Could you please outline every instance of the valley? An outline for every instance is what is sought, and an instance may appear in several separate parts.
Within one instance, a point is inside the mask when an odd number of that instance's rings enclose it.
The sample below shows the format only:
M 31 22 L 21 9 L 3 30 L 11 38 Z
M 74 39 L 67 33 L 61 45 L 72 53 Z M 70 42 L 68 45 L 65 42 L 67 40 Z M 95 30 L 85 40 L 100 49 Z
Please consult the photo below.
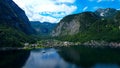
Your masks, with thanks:
M 102 8 L 95 10 L 97 11 L 91 12 L 92 11 L 83 12 L 76 14 L 66 16 L 57 24 L 58 23 L 54 23 L 44 22 L 42 23 L 38 21 L 32 21 L 30 22 L 25 14 L 26 13 L 13 2 L 11 1 L 6 0 L 4 1 L 0 1 L 0 2 L 2 6 L 0 7 L 8 7 L 6 8 L 1 8 L 0 10 L 3 10 L 3 12 L 0 12 L 0 21 L 1 19 L 0 26 L 0 47 L 18 47 L 20 44 L 20 47 L 24 47 L 24 44 L 27 43 L 33 44 L 37 44 L 37 41 L 40 41 L 46 39 L 53 39 L 53 41 L 55 40 L 62 41 L 62 43 L 66 42 L 71 42 L 74 44 L 76 44 L 78 42 L 83 45 L 83 44 L 98 45 L 95 43 L 101 44 L 103 43 L 98 43 L 104 41 L 106 45 L 106 43 L 118 43 L 118 47 L 119 46 L 120 38 L 119 33 L 120 35 L 120 18 L 119 20 L 120 15 L 120 11 L 113 8 L 108 8 L 102 9 Z M 95 42 L 90 42 L 93 40 Z M 8 8 L 8 12 L 6 11 Z M 50 43 L 54 43 L 56 42 L 52 42 Z M 9 8 L 13 8 L 11 9 L 9 9 Z M 19 12 L 16 11 L 19 10 Z M 56 43 L 58 43 L 57 41 Z M 42 44 L 44 44 L 43 42 Z
M 0 61 L 0 68 L 49 68 L 47 67 L 54 68 L 119 68 L 120 66 L 120 49 L 120 10 L 115 8 L 110 7 L 104 8 L 97 8 L 96 10 L 92 11 L 85 11 L 89 7 L 85 7 L 84 10 L 73 14 L 68 13 L 65 15 L 66 12 L 62 11 L 63 12 L 56 12 L 56 13 L 44 11 L 44 13 L 40 12 L 34 4 L 32 4 L 27 12 L 26 13 L 26 8 L 21 8 L 21 6 L 17 5 L 13 0 L 0 0 Z M 22 7 L 24 6 L 28 8 L 27 4 L 33 1 L 31 0 L 28 3 L 24 4 L 21 2 L 18 3 L 22 4 Z M 32 12 L 33 6 L 39 11 Z M 56 5 L 64 4 L 64 0 L 60 3 L 56 2 Z M 67 4 L 65 1 L 66 4 L 72 5 L 67 0 Z M 54 7 L 54 12 L 58 9 Z M 53 8 L 51 8 L 46 8 L 46 10 L 49 10 Z M 62 5 L 62 9 L 64 7 L 65 9 L 65 5 Z M 73 5 L 71 8 L 75 8 Z M 55 2 L 58 0 L 54 0 Z M 42 13 L 44 17 L 41 15 Z M 44 9 L 44 7 L 41 8 Z M 52 2 L 47 2 L 50 3 Z M 39 15 L 36 14 L 38 13 Z M 61 16 L 58 15 L 60 14 Z M 60 17 L 63 16 L 62 18 Z M 55 22 L 50 22 L 53 21 Z

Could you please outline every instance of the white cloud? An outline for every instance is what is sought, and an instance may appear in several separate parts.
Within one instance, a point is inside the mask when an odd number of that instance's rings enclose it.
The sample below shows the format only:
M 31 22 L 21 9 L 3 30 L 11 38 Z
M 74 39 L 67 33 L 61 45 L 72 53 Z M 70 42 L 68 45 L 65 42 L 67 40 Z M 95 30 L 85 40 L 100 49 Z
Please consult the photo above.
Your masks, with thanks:
M 38 20 L 44 22 L 45 21 L 54 22 L 58 22 L 61 18 L 74 12 L 77 8 L 78 7 L 72 4 L 76 1 L 74 0 L 13 0 L 24 10 L 25 10 L 27 17 L 28 15 L 29 20 L 32 20 L 30 21 L 34 20 Z
M 84 11 L 89 7 L 87 6 L 83 8 L 83 12 Z
M 36 14 L 34 14 L 31 18 L 30 16 L 30 21 L 35 21 L 48 22 L 55 23 L 60 20 L 58 19 L 53 17 L 40 15 Z
M 99 0 L 97 1 L 98 3 L 102 1 L 103 0 Z

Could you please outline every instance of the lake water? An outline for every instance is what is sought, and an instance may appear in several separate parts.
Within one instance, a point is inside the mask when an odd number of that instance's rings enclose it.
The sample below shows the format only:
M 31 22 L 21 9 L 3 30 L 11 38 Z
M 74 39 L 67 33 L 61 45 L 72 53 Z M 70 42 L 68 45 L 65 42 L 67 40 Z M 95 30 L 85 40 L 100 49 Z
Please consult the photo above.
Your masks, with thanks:
M 76 47 L 71 47 L 67 48 L 69 47 L 53 48 L 47 48 L 37 49 L 30 51 L 26 51 L 22 52 L 24 51 L 19 52 L 15 51 L 17 53 L 11 52 L 14 53 L 14 57 L 12 55 L 13 54 L 4 55 L 6 54 L 1 54 L 8 57 L 5 57 L 10 59 L 8 59 L 6 60 L 1 62 L 0 60 L 0 68 L 6 68 L 6 67 L 3 66 L 10 66 L 8 67 L 7 68 L 120 68 L 120 49 L 104 48 L 91 48 L 75 46 Z M 14 58 L 15 59 L 11 59 L 11 56 Z M 9 58 L 9 56 L 7 55 L 10 55 L 11 55 Z M 10 62 L 12 64 L 9 64 Z M 17 56 L 17 60 L 16 58 Z M 9 60 L 9 63 L 8 62 Z

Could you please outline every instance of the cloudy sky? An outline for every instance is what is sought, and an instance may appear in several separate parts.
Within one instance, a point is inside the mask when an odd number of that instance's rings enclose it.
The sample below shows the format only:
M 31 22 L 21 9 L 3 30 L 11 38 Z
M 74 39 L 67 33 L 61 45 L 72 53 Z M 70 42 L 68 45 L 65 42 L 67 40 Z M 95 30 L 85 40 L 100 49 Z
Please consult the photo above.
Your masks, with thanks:
M 120 0 L 12 0 L 16 3 L 24 10 L 28 17 L 30 21 L 35 21 L 46 22 L 57 23 L 65 16 L 70 14 L 74 14 L 86 11 L 94 11 L 99 8 L 113 8 L 120 9 Z

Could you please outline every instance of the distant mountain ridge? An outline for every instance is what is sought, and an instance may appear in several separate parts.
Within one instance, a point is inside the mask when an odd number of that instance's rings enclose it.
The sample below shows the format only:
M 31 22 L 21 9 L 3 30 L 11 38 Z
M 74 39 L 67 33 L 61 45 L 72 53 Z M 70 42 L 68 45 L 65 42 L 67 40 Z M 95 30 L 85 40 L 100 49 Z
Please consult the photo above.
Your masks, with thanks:
M 112 8 L 106 8 L 104 9 L 100 8 L 96 10 L 95 13 L 97 15 L 101 17 L 108 18 L 108 17 L 111 18 L 114 16 L 115 16 L 115 15 L 118 11 L 116 9 Z
M 31 21 L 31 23 L 32 27 L 36 30 L 37 34 L 44 35 L 49 35 L 54 28 L 56 27 L 57 23 L 44 22 L 42 23 L 38 21 Z

